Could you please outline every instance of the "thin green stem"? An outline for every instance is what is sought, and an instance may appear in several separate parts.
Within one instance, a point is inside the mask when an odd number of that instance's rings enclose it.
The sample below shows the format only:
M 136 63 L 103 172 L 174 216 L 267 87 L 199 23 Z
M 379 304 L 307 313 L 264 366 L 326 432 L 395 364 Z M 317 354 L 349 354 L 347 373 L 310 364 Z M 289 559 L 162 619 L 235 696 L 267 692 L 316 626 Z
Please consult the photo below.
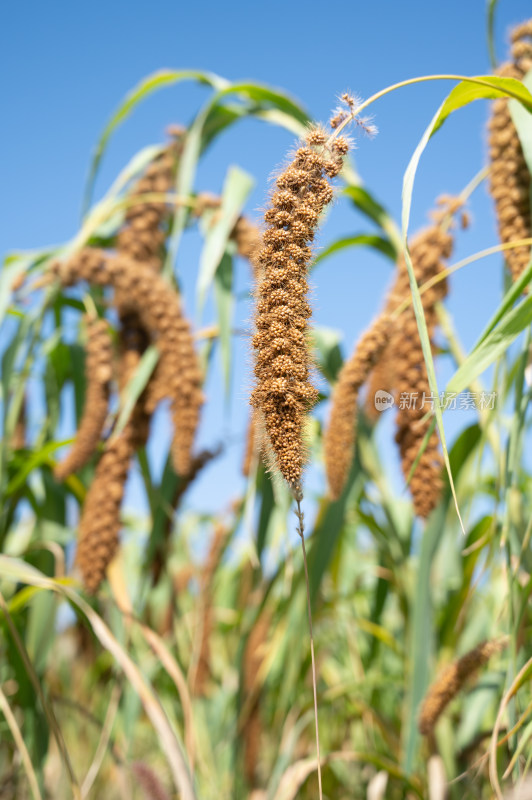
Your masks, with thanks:
M 527 245 L 532 245 L 532 238 L 524 238 L 509 243 L 492 246 L 469 256 L 443 270 L 419 286 L 420 295 L 422 295 L 435 285 L 466 266 L 488 256 L 508 250 Z M 396 319 L 408 308 L 412 305 L 412 298 L 410 295 L 400 303 L 392 313 L 392 318 Z
M 449 347 L 451 353 L 457 366 L 461 366 L 464 362 L 466 358 L 466 354 L 459 340 L 450 316 L 442 304 L 438 302 L 436 309 L 439 324 L 442 330 Z M 480 425 L 485 432 L 491 446 L 494 456 L 498 461 L 502 469 L 504 454 L 502 453 L 500 439 L 496 430 L 491 423 L 489 410 L 479 406 L 478 411 Z M 484 388 L 479 380 L 475 380 L 470 383 L 470 387 L 473 393 L 482 394 Z
M 310 592 L 307 559 L 304 535 L 304 519 L 301 504 L 302 495 L 299 490 L 295 496 L 297 506 L 296 515 L 298 519 L 298 526 L 297 531 L 301 539 L 306 586 L 307 608 L 309 627 L 312 670 L 315 728 L 317 756 L 317 768 L 319 792 L 319 800 L 323 800 L 322 785 L 320 748 L 318 716 L 317 689 L 317 685 L 313 631 Z
M 453 74 L 438 74 L 409 79 L 397 83 L 389 86 L 381 90 L 373 95 L 356 108 L 353 114 L 357 116 L 374 102 L 386 95 L 400 88 L 419 83 L 438 80 L 451 80 L 461 82 L 472 83 L 478 85 L 485 86 L 492 89 L 496 88 L 488 79 L 484 79 L 477 77 L 466 76 Z M 504 92 L 503 90 L 502 94 L 507 94 L 510 96 L 515 96 L 513 92 Z M 338 132 L 344 123 L 334 132 Z

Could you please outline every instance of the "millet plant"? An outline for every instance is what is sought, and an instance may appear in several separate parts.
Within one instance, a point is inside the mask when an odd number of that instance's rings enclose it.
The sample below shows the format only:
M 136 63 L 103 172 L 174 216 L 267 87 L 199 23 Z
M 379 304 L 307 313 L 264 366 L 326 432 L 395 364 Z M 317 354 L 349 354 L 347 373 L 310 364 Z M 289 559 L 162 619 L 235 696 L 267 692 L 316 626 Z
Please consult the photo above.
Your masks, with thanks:
M 123 100 L 97 144 L 85 193 L 85 210 L 79 231 L 63 246 L 6 255 L 0 275 L 2 441 L 0 451 L 0 798 L 77 798 L 185 800 L 328 798 L 529 798 L 532 754 L 532 508 L 524 442 L 530 418 L 532 87 L 532 21 L 513 29 L 509 62 L 482 76 L 433 75 L 401 82 L 360 101 L 344 93 L 328 125 L 318 124 L 285 92 L 254 83 L 233 84 L 210 72 L 162 71 L 148 77 Z M 415 150 L 404 176 L 401 226 L 366 187 L 351 160 L 352 145 L 374 130 L 365 114 L 417 81 L 454 82 Z M 356 261 L 370 245 L 389 261 L 393 274 L 374 310 L 374 321 L 344 360 L 338 339 L 312 323 L 312 270 L 347 245 Z M 426 227 L 410 236 L 409 214 L 419 159 L 448 116 L 478 98 L 490 104 L 485 166 L 478 175 L 465 175 L 463 192 L 435 197 Z M 262 217 L 245 207 L 252 181 L 239 167 L 230 167 L 223 187 L 196 190 L 197 165 L 218 135 L 250 116 L 284 128 L 296 142 L 264 197 Z M 102 199 L 93 202 L 94 184 L 107 143 L 127 114 L 153 91 L 185 79 L 207 84 L 212 93 L 188 125 L 171 125 L 162 144 L 147 146 L 126 165 Z M 444 300 L 453 289 L 452 273 L 494 251 L 504 256 L 505 291 L 471 352 L 464 352 Z M 486 185 L 496 210 L 500 243 L 453 264 L 452 249 L 459 237 L 467 238 L 469 197 Z M 205 445 L 201 426 L 207 409 L 231 402 L 231 369 L 242 356 L 250 359 L 249 380 L 237 392 L 250 398 L 242 436 L 220 433 Z M 235 493 L 214 513 L 187 503 L 187 495 L 229 449 L 239 448 L 242 469 Z M 463 391 L 489 395 L 489 379 L 499 395 L 496 406 L 478 405 L 474 421 L 448 442 L 444 413 Z M 368 233 L 330 243 L 319 237 L 322 220 L 343 202 L 368 223 Z M 196 275 L 199 307 L 209 298 L 210 323 L 199 325 L 181 290 L 184 271 Z M 395 437 L 382 448 L 381 402 L 395 407 Z M 192 232 L 203 240 L 197 263 L 183 263 L 181 243 Z M 446 386 L 439 384 L 435 364 L 444 352 L 455 372 Z M 398 493 L 387 464 L 397 446 L 402 486 Z M 246 270 L 246 297 L 235 288 L 235 266 Z M 364 292 L 364 283 L 347 275 L 342 292 Z M 430 404 L 412 405 L 411 396 L 432 398 Z M 212 390 L 214 373 L 226 384 Z

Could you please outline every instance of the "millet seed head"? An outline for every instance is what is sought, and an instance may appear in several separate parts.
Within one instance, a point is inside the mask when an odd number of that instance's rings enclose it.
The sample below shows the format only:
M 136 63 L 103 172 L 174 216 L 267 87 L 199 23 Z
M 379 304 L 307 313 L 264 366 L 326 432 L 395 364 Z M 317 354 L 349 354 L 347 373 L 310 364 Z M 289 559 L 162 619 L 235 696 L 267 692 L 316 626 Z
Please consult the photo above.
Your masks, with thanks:
M 517 240 L 530 237 L 532 229 L 531 219 L 530 188 L 531 177 L 510 112 L 507 98 L 499 98 L 492 103 L 492 114 L 488 125 L 491 168 L 489 178 L 489 189 L 495 204 L 500 238 L 503 244 L 509 244 Z M 499 74 L 506 77 L 513 77 L 521 80 L 532 65 L 532 42 L 527 40 L 531 35 L 532 22 L 528 21 L 516 27 L 512 33 L 512 62 L 503 65 L 499 70 Z M 529 263 L 531 251 L 530 245 L 522 245 L 505 251 L 506 261 L 513 280 L 517 280 Z
M 335 501 L 340 497 L 346 484 L 353 457 L 355 445 L 358 398 L 359 392 L 374 365 L 378 362 L 387 345 L 391 329 L 391 322 L 387 314 L 382 314 L 360 338 L 350 359 L 345 362 L 333 392 L 329 422 L 324 437 L 324 451 L 326 472 L 330 495 Z
M 102 319 L 89 319 L 87 323 L 87 337 L 85 371 L 87 383 L 84 410 L 73 446 L 67 456 L 54 467 L 54 475 L 57 480 L 63 480 L 86 464 L 95 452 L 101 439 L 108 411 L 113 365 L 113 349 L 107 322 Z
M 305 458 L 303 429 L 306 414 L 317 399 L 317 392 L 310 382 L 311 362 L 307 339 L 311 310 L 306 298 L 308 288 L 306 277 L 311 257 L 310 248 L 321 211 L 331 201 L 333 193 L 328 181 L 341 170 L 344 145 L 337 149 L 337 139 L 330 146 L 327 132 L 318 126 L 307 132 L 304 144 L 297 149 L 291 163 L 277 178 L 270 205 L 265 214 L 266 227 L 254 258 L 256 274 L 259 278 L 255 325 L 257 331 L 253 338 L 256 383 L 251 398 L 257 424 L 264 432 L 264 448 L 271 456 L 274 464 L 293 490 L 299 490 Z

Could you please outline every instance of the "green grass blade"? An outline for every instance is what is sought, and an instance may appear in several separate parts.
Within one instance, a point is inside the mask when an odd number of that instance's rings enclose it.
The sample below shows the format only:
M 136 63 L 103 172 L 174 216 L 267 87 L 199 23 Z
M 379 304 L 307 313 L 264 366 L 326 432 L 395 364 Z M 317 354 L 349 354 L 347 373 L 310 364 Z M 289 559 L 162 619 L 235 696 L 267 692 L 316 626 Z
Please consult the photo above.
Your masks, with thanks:
M 63 764 L 68 775 L 73 797 L 77 800 L 81 800 L 81 796 L 78 783 L 60 726 L 55 715 L 53 707 L 48 701 L 27 651 L 19 632 L 10 614 L 2 594 L 0 592 L 0 605 L 7 627 L 22 660 L 27 677 L 30 681 L 40 702 L 50 729 L 54 736 Z M 5 556 L 0 556 L 2 560 L 9 558 Z
M 204 247 L 201 254 L 196 288 L 197 296 L 198 312 L 202 312 L 207 293 L 211 286 L 216 272 L 222 261 L 229 237 L 249 195 L 254 185 L 254 180 L 249 174 L 237 167 L 233 166 L 229 169 L 225 179 L 221 201 L 220 213 L 215 223 L 208 228 Z
M 185 142 L 178 169 L 176 180 L 176 190 L 179 195 L 188 196 L 192 192 L 197 164 L 204 147 L 212 141 L 212 135 L 206 141 L 204 132 L 209 130 L 209 122 L 212 115 L 219 115 L 220 102 L 234 93 L 243 101 L 247 115 L 256 116 L 277 124 L 279 120 L 278 113 L 282 114 L 281 120 L 286 128 L 286 116 L 290 116 L 299 125 L 304 125 L 309 119 L 301 107 L 286 94 L 257 84 L 243 83 L 235 83 L 215 92 L 195 118 L 185 138 Z M 164 271 L 165 275 L 171 275 L 188 214 L 187 209 L 179 207 L 175 211 L 172 228 L 172 233 L 168 247 Z M 241 117 L 233 112 L 225 121 L 224 125 L 218 127 L 218 131 L 224 130 L 231 122 Z M 252 99 L 253 106 L 248 105 Z
M 374 197 L 366 188 L 359 184 L 356 185 L 350 184 L 341 191 L 341 196 L 347 196 L 358 210 L 378 225 L 388 236 L 391 246 L 395 252 L 395 259 L 402 249 L 402 244 L 400 232 L 397 227 L 396 223 L 386 210 Z
M 499 357 L 506 351 L 519 335 L 532 321 L 532 297 L 530 295 L 517 306 L 506 313 L 499 323 L 472 351 L 451 379 L 447 387 L 447 391 L 459 393 L 467 387 Z
M 532 261 L 516 282 L 511 284 L 499 307 L 493 315 L 480 336 L 475 346 L 475 348 L 484 342 L 488 336 L 509 311 L 520 297 L 532 278 Z
M 408 682 L 407 701 L 404 718 L 403 751 L 403 767 L 408 774 L 412 771 L 419 737 L 417 722 L 419 706 L 429 684 L 429 666 L 434 635 L 435 621 L 432 596 L 431 569 L 436 552 L 441 542 L 451 498 L 455 495 L 447 488 L 441 502 L 429 518 L 421 540 L 421 546 L 415 591 L 413 593 L 411 641 L 409 646 L 412 656 L 412 665 Z M 450 454 L 450 460 L 454 473 L 458 477 L 462 469 L 467 467 L 468 458 L 480 439 L 481 433 L 477 425 L 462 432 L 455 442 Z
M 431 570 L 432 562 L 441 538 L 447 507 L 446 503 L 441 503 L 430 519 L 423 533 L 412 613 L 412 629 L 409 649 L 412 655 L 412 666 L 408 692 L 406 714 L 404 726 L 404 742 L 403 767 L 408 774 L 412 772 L 415 754 L 419 738 L 417 723 L 418 710 L 429 683 L 429 666 L 434 637 L 433 624 L 433 608 L 431 592 Z
M 495 13 L 498 0 L 488 0 L 487 19 L 487 43 L 489 56 L 491 67 L 495 70 L 497 66 L 497 60 L 494 39 L 494 33 Z
M 532 175 L 532 115 L 529 110 L 516 100 L 511 99 L 509 102 L 509 108 L 512 119 L 517 130 L 520 142 L 529 171 Z M 523 83 L 527 89 L 532 90 L 532 69 L 523 77 Z
M 341 237 L 336 240 L 317 255 L 312 264 L 312 270 L 322 261 L 331 255 L 347 248 L 360 246 L 373 248 L 390 259 L 395 263 L 397 256 L 397 252 L 391 241 L 386 237 L 380 236 L 376 234 L 359 234 L 354 236 Z
M 183 800 L 197 800 L 188 768 L 185 762 L 181 745 L 156 694 L 153 689 L 129 655 L 122 647 L 103 620 L 80 595 L 71 588 L 66 581 L 49 579 L 38 570 L 21 560 L 0 555 L 0 575 L 17 583 L 24 583 L 57 592 L 71 602 L 86 618 L 95 636 L 121 667 L 130 685 L 140 699 L 146 714 L 158 735 L 161 748 L 164 752 L 173 777 L 176 788 Z
M 38 450 L 34 450 L 29 457 L 25 459 L 22 467 L 11 480 L 7 487 L 6 492 L 8 496 L 13 494 L 22 488 L 25 484 L 31 472 L 38 467 L 44 465 L 53 466 L 53 461 L 51 457 L 54 452 L 67 444 L 71 443 L 71 440 L 48 442 L 45 446 Z
M 112 436 L 114 438 L 120 435 L 128 421 L 135 405 L 138 399 L 144 390 L 158 362 L 160 355 L 158 348 L 154 345 L 150 345 L 143 354 L 139 363 L 133 375 L 127 384 L 122 394 L 120 412 Z
M 437 116 L 433 121 L 430 135 L 434 134 L 443 124 L 450 114 L 459 109 L 478 99 L 494 99 L 506 96 L 517 99 L 527 110 L 532 112 L 532 96 L 527 88 L 518 79 L 492 76 L 475 76 L 470 79 L 462 81 L 451 91 L 441 106 Z
M 415 177 L 420 158 L 442 115 L 442 110 L 445 105 L 444 101 L 432 119 L 414 153 L 404 174 L 403 187 L 402 231 L 405 259 L 408 272 L 413 301 L 413 305 L 419 332 L 431 393 L 435 399 L 434 410 L 446 468 L 455 504 L 456 510 L 462 529 L 465 534 L 456 495 L 451 471 L 443 421 L 443 416 L 439 401 L 439 392 L 435 372 L 431 345 L 418 286 L 416 280 L 407 242 L 409 221 L 413 189 Z
M 234 305 L 233 282 L 233 260 L 229 254 L 225 252 L 214 275 L 214 291 L 219 331 L 219 343 L 225 387 L 226 399 L 229 401 L 231 380 L 231 339 Z
M 0 708 L 5 718 L 18 750 L 24 770 L 28 779 L 33 800 L 42 800 L 42 796 L 40 792 L 37 778 L 26 746 L 18 724 L 5 695 L 0 686 Z
M 360 497 L 364 488 L 365 479 L 357 452 L 356 452 L 347 482 L 341 497 L 335 502 L 324 497 L 320 506 L 312 535 L 308 561 L 310 591 L 311 603 L 315 604 L 322 580 L 336 551 L 345 526 L 346 509 L 348 497 L 352 496 Z

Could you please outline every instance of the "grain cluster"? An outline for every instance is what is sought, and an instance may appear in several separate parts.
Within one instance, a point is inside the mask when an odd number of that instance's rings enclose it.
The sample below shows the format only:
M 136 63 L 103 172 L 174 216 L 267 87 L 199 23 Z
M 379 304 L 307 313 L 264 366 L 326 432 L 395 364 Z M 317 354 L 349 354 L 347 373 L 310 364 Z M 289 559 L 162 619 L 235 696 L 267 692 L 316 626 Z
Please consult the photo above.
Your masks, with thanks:
M 426 736 L 431 735 L 439 718 L 449 703 L 461 690 L 469 679 L 496 654 L 506 646 L 507 640 L 503 638 L 498 640 L 484 641 L 460 658 L 446 666 L 428 690 L 422 703 L 418 719 L 418 726 L 420 733 Z
M 441 475 L 443 462 L 439 446 L 439 438 L 435 428 L 425 440 L 433 420 L 433 411 L 439 399 L 432 396 L 417 323 L 412 303 L 409 277 L 405 258 L 403 254 L 398 261 L 395 280 L 386 300 L 384 312 L 393 317 L 389 338 L 369 378 L 365 409 L 374 421 L 379 415 L 378 392 L 383 391 L 393 396 L 396 409 L 396 442 L 399 447 L 403 475 L 408 482 L 416 514 L 423 518 L 427 517 L 439 501 L 443 484 Z M 422 288 L 421 299 L 429 340 L 434 351 L 434 338 L 437 322 L 436 304 L 446 296 L 448 289 L 447 279 L 442 276 L 453 245 L 451 226 L 452 215 L 462 206 L 458 200 L 445 196 L 439 199 L 439 209 L 432 214 L 433 223 L 410 240 L 409 251 L 416 282 Z M 406 301 L 406 306 L 397 317 L 395 313 Z
M 308 132 L 303 146 L 298 148 L 291 163 L 277 178 L 270 205 L 265 214 L 266 227 L 255 260 L 259 281 L 253 347 L 255 351 L 255 385 L 251 399 L 268 453 L 274 466 L 286 480 L 294 493 L 299 492 L 305 459 L 304 424 L 306 414 L 317 399 L 317 391 L 311 381 L 311 361 L 308 342 L 308 320 L 312 313 L 307 300 L 308 290 L 307 275 L 312 253 L 310 246 L 314 238 L 320 214 L 333 197 L 330 180 L 338 174 L 348 147 L 346 140 L 340 137 L 330 140 L 324 130 L 315 127 Z
M 53 474 L 57 480 L 62 480 L 83 467 L 95 453 L 102 438 L 108 411 L 113 373 L 113 348 L 108 325 L 103 319 L 89 319 L 87 325 L 86 359 L 85 364 L 86 386 L 84 409 L 72 448 L 64 459 L 56 464 Z
M 511 116 L 508 98 L 502 97 L 493 101 L 491 117 L 489 121 L 489 142 L 490 168 L 489 187 L 495 206 L 500 238 L 503 244 L 508 244 L 531 236 L 530 172 L 527 165 L 516 129 Z M 509 77 L 521 80 L 532 67 L 532 20 L 515 28 L 512 33 L 511 61 L 500 67 L 499 74 L 503 77 Z M 513 280 L 517 280 L 530 262 L 531 245 L 523 245 L 505 251 L 506 260 Z
M 324 439 L 324 450 L 326 471 L 330 495 L 334 500 L 339 498 L 346 484 L 350 469 L 355 445 L 357 412 L 359 391 L 364 384 L 372 368 L 379 360 L 388 342 L 391 326 L 389 317 L 383 313 L 360 339 L 350 359 L 345 362 L 333 392 L 330 416 Z

